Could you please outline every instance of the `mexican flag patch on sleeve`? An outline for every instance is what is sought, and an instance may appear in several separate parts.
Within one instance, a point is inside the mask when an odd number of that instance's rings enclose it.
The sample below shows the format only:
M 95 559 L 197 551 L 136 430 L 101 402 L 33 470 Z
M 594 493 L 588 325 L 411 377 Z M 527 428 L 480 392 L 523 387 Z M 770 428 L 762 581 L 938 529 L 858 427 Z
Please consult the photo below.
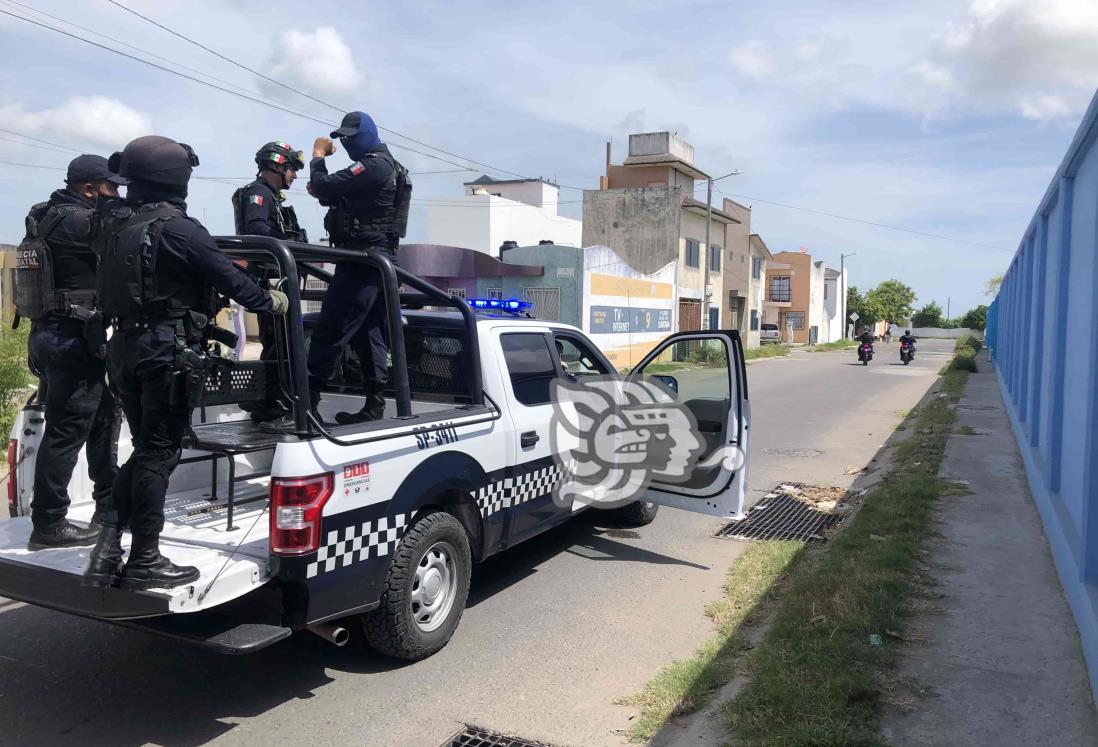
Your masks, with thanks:
M 352 164 L 350 168 L 351 173 L 356 176 L 364 172 L 366 167 L 360 162 L 355 162 L 357 163 Z
M 253 195 L 249 197 L 249 203 L 262 206 L 264 201 L 263 196 L 259 195 Z

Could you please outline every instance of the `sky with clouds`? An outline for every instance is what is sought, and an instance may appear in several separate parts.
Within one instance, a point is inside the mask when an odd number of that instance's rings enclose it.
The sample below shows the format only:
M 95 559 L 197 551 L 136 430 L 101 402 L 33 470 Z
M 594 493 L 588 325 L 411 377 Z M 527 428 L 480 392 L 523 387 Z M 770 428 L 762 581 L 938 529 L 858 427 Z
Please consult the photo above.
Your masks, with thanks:
M 0 10 L 21 15 L 300 114 L 287 113 L 202 85 L 1 14 L 0 153 L 7 163 L 62 168 L 75 153 L 12 136 L 13 131 L 79 150 L 107 155 L 133 137 L 153 132 L 191 143 L 203 161 L 196 175 L 228 179 L 192 182 L 189 207 L 215 233 L 232 231 L 231 191 L 254 173 L 253 153 L 262 142 L 281 138 L 304 150 L 348 109 L 368 110 L 381 126 L 456 155 L 432 151 L 442 162 L 398 147 L 393 151 L 410 169 L 416 176 L 410 241 L 422 240 L 426 204 L 460 196 L 462 182 L 486 172 L 506 179 L 508 172 L 559 180 L 562 213 L 580 218 L 581 188 L 597 188 L 608 138 L 620 163 L 629 132 L 671 129 L 694 144 L 696 165 L 714 175 L 743 170 L 719 183 L 716 201 L 727 195 L 753 206 L 753 228 L 776 251 L 801 247 L 836 266 L 840 253 L 850 254 L 851 283 L 865 287 L 894 276 L 915 287 L 920 303 L 950 299 L 955 316 L 983 301 L 982 281 L 1004 268 L 1076 129 L 1098 81 L 1098 4 L 1088 0 L 927 0 L 918 4 L 872 0 L 773 0 L 769 3 L 635 0 L 628 2 L 366 2 L 324 5 L 276 0 L 118 0 L 123 4 L 268 77 L 310 94 L 308 99 L 233 65 L 103 0 L 0 0 Z M 0 242 L 18 242 L 27 208 L 61 183 L 61 171 L 12 165 L 0 188 Z M 299 185 L 289 193 L 311 235 L 320 235 L 321 211 Z M 972 245 L 894 231 L 773 204 L 789 205 L 957 238 Z M 388 132 L 386 141 L 427 152 L 427 148 Z

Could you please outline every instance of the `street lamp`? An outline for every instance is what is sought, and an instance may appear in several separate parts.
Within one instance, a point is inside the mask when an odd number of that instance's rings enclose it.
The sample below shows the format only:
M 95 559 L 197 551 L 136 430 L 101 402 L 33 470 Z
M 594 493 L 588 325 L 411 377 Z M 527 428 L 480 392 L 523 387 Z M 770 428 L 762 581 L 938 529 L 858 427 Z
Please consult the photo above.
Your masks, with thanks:
M 712 208 L 712 194 L 714 182 L 719 181 L 725 178 L 742 173 L 739 169 L 716 178 L 707 178 L 707 215 L 705 237 L 705 243 L 700 257 L 703 283 L 702 290 L 701 315 L 701 329 L 709 329 L 708 320 L 709 303 L 706 288 L 709 284 L 709 257 L 711 234 Z
M 841 294 L 841 303 L 842 313 L 841 318 L 843 333 L 843 339 L 846 339 L 847 319 L 846 315 L 847 289 L 847 285 L 845 277 L 845 258 L 855 256 L 857 252 L 846 254 L 840 254 L 840 280 L 842 285 Z

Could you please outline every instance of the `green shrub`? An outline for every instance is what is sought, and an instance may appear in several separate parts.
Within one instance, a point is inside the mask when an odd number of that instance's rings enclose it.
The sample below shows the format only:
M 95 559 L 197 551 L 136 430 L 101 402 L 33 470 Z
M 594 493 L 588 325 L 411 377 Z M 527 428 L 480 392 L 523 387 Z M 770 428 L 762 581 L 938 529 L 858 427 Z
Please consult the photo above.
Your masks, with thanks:
M 709 345 L 710 341 L 701 341 L 701 344 L 696 346 L 687 356 L 687 360 L 691 363 L 702 365 L 708 365 L 723 364 L 727 359 L 726 353 L 723 344 L 717 343 Z
M 947 368 L 953 370 L 977 372 L 976 355 L 976 349 L 968 346 L 960 346 L 956 350 L 953 358 Z
M 974 335 L 967 335 L 956 340 L 955 349 L 957 352 L 966 347 L 971 348 L 974 352 L 979 352 L 983 346 L 982 341 Z
M 23 323 L 18 330 L 11 330 L 5 326 L 0 328 L 0 437 L 6 440 L 14 421 L 15 415 L 27 396 L 26 387 L 35 381 L 27 366 L 27 340 L 29 333 L 29 323 Z

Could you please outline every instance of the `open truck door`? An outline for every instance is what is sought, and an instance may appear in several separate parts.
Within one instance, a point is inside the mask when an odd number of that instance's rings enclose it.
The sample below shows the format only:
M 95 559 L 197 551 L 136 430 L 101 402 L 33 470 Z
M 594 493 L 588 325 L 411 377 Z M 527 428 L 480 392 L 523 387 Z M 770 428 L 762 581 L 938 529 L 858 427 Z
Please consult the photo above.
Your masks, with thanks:
M 658 393 L 655 407 L 664 406 L 679 413 L 688 412 L 692 419 L 695 442 L 685 445 L 691 449 L 679 475 L 670 476 L 665 472 L 655 472 L 641 499 L 653 503 L 725 518 L 738 519 L 744 516 L 747 483 L 750 412 L 744 354 L 738 331 L 714 331 L 677 332 L 661 342 L 629 373 L 628 380 L 651 382 Z M 681 453 L 671 459 L 683 459 Z

